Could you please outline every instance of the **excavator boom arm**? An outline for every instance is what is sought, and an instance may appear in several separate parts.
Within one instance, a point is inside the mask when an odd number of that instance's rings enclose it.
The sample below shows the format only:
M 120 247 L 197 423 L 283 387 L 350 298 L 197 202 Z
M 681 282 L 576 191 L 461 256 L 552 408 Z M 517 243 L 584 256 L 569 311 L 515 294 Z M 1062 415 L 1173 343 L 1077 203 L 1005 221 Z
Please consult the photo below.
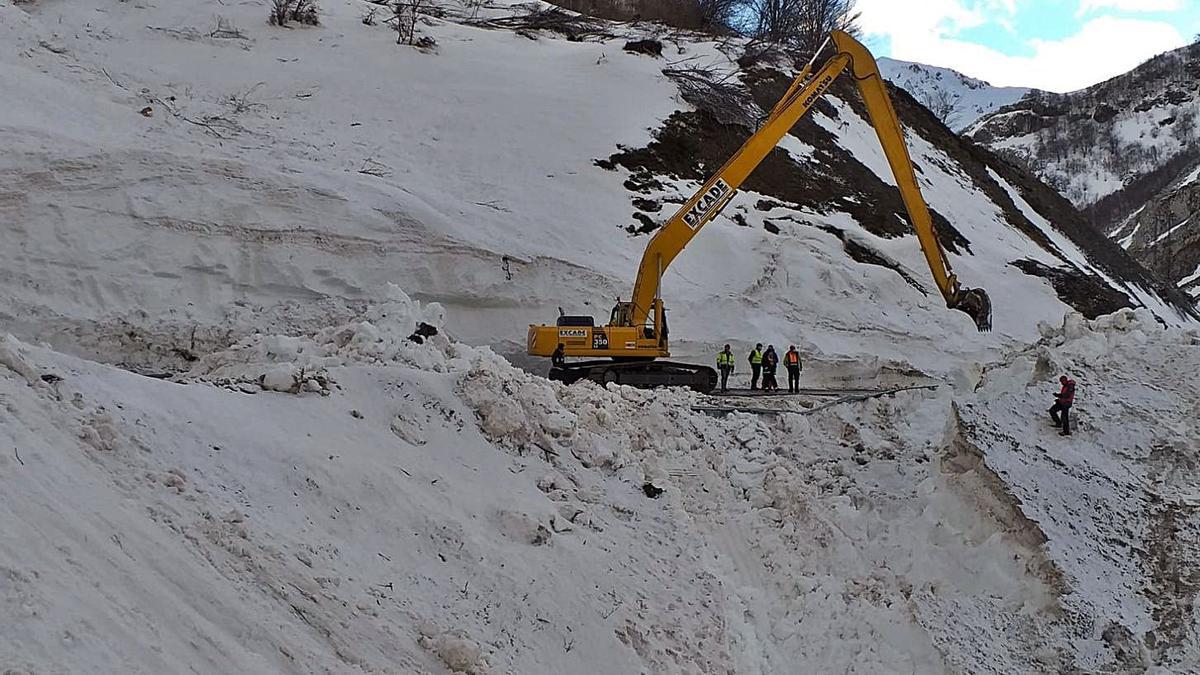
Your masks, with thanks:
M 839 54 L 828 61 L 811 80 L 799 88 L 794 84 L 763 126 L 748 139 L 733 157 L 690 198 L 651 239 L 646 248 L 639 267 L 632 297 L 632 325 L 643 325 L 646 321 L 659 291 L 661 274 L 703 226 L 718 214 L 750 174 L 775 147 L 796 122 L 812 107 L 838 76 L 850 63 L 849 57 Z M 798 81 L 807 73 L 802 73 Z
M 852 67 L 851 72 L 868 112 L 869 119 L 876 132 L 932 274 L 945 299 L 949 302 L 959 291 L 959 285 L 934 230 L 929 210 L 920 190 L 902 130 L 874 58 L 857 40 L 837 30 L 832 36 L 839 53 L 850 55 Z
M 641 260 L 630 305 L 630 325 L 638 326 L 646 324 L 659 293 L 662 273 L 704 225 L 717 215 L 747 178 L 803 115 L 807 114 L 840 74 L 848 68 L 860 92 L 898 187 L 932 275 L 948 306 L 969 313 L 980 330 L 990 330 L 991 302 L 983 289 L 962 289 L 937 238 L 929 210 L 920 190 L 900 125 L 874 59 L 867 49 L 851 36 L 841 31 L 833 31 L 831 38 L 837 51 L 810 79 L 811 64 L 802 70 L 765 122 L 743 145 L 731 159 L 692 196 L 650 240 Z

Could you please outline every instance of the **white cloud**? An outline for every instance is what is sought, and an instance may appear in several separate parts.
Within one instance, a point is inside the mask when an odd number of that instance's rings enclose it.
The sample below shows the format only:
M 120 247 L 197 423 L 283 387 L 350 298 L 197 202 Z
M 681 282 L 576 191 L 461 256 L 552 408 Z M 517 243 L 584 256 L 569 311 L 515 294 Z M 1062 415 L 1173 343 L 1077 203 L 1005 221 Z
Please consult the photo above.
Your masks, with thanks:
M 959 31 L 981 25 L 986 22 L 1003 23 L 1010 19 L 1015 8 L 1012 0 L 992 0 L 969 7 L 961 0 L 929 0 L 918 10 L 911 5 L 893 0 L 858 0 L 863 30 L 868 36 L 881 35 L 890 37 L 893 58 L 949 67 L 1000 86 L 1027 86 L 1061 92 L 1082 88 L 1127 71 L 1153 55 L 1188 43 L 1175 27 L 1165 22 L 1103 16 L 1090 19 L 1073 35 L 1057 41 L 1029 40 L 1032 56 L 1009 56 L 989 47 L 953 38 Z M 1083 0 L 1092 3 L 1114 3 L 1129 2 L 1140 7 L 1175 0 Z
M 1076 16 L 1081 16 L 1101 10 L 1115 10 L 1135 12 L 1177 11 L 1184 8 L 1184 0 L 1081 0 Z

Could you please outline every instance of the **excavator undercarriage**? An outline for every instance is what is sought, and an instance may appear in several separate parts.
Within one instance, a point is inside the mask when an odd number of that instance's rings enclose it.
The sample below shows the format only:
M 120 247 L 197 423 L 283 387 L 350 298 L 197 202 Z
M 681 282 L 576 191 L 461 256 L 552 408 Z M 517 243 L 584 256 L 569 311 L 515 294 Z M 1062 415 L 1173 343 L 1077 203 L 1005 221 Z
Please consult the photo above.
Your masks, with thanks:
M 717 386 L 718 376 L 713 368 L 702 365 L 656 360 L 618 361 L 604 360 L 574 362 L 552 367 L 549 374 L 549 379 L 571 384 L 586 379 L 602 384 L 612 383 L 644 388 L 663 386 L 673 386 L 686 387 L 704 393 L 710 392 Z

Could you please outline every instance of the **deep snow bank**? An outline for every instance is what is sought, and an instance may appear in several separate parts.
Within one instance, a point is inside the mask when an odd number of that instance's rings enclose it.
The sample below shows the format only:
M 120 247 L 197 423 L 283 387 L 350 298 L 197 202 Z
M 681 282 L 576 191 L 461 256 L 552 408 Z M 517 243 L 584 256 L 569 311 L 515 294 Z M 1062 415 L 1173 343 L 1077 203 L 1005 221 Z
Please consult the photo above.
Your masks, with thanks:
M 1147 312 L 1127 310 L 1089 322 L 1071 314 L 1061 327 L 1042 326 L 1043 340 L 987 370 L 974 398 L 964 400 L 959 440 L 983 455 L 975 473 L 993 472 L 1004 482 L 1023 515 L 1035 523 L 1050 561 L 1062 610 L 1080 617 L 1075 638 L 1076 665 L 1089 672 L 1114 665 L 1138 671 L 1151 666 L 1164 666 L 1170 672 L 1195 672 L 1197 660 L 1197 618 L 1192 605 L 1200 584 L 1200 517 L 1197 512 L 1200 477 L 1200 429 L 1196 424 L 1200 394 L 1194 375 L 1200 371 L 1200 331 L 1162 328 Z M 1061 372 L 1078 380 L 1075 435 L 1067 440 L 1054 434 L 1047 413 Z
M 421 321 L 437 322 L 440 312 L 390 288 L 386 301 L 353 322 L 306 336 L 255 336 L 197 363 L 184 385 L 141 377 L 8 339 L 0 353 L 0 436 L 17 451 L 0 454 L 0 559 L 4 621 L 0 628 L 0 666 L 20 672 L 105 671 L 539 673 L 604 672 L 1021 672 L 1182 664 L 1196 656 L 1192 594 L 1194 430 L 1185 425 L 1198 392 L 1183 386 L 1175 403 L 1161 385 L 1181 379 L 1155 357 L 1196 364 L 1195 336 L 1125 314 L 1093 324 L 1073 320 L 1042 343 L 988 368 L 976 393 L 960 395 L 961 423 L 950 413 L 956 395 L 947 387 L 797 416 L 713 418 L 691 411 L 695 393 L 560 385 L 513 368 L 492 352 L 437 337 L 409 340 Z M 1069 445 L 1037 428 L 1043 382 L 1068 366 L 1081 381 L 1080 432 Z M 1158 427 L 1117 429 L 1117 418 L 1154 410 Z M 642 490 L 647 481 L 664 490 L 656 500 Z

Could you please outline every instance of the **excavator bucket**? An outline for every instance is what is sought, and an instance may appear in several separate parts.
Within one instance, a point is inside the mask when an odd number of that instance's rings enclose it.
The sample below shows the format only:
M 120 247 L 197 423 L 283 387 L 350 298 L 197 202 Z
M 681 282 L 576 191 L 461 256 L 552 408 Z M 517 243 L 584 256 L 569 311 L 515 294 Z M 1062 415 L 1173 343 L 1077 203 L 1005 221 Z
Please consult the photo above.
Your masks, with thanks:
M 990 331 L 992 326 L 992 306 L 990 298 L 984 289 L 965 289 L 961 291 L 951 308 L 962 311 L 970 316 L 975 323 L 979 331 L 983 332 Z

